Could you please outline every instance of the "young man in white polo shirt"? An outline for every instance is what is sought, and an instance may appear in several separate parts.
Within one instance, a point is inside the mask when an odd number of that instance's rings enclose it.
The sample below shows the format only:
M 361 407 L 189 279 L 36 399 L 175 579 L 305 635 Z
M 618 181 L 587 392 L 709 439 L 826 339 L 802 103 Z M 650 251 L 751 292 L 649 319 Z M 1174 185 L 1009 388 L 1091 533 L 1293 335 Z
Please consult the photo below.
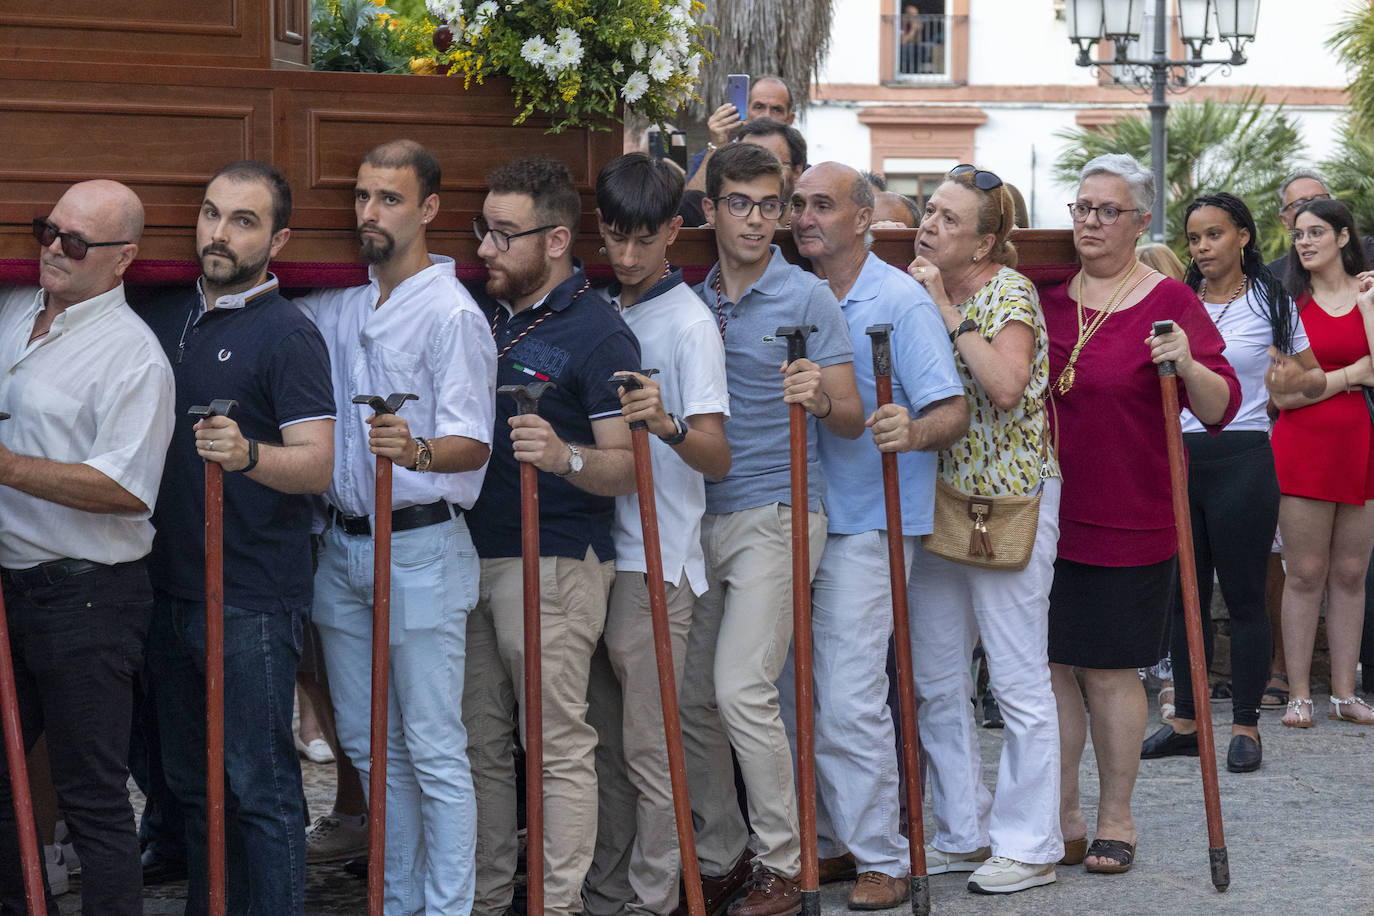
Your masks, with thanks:
M 614 159 L 600 173 L 596 185 L 600 234 L 617 280 L 605 291 L 641 344 L 641 365 L 624 369 L 658 368 L 658 377 L 637 376 L 644 388 L 621 393 L 625 419 L 645 422 L 651 434 L 650 445 L 675 676 L 680 683 L 694 599 L 706 590 L 704 558 L 699 535 L 705 504 L 705 477 L 719 479 L 729 471 L 730 453 L 723 428 L 728 411 L 724 346 L 711 313 L 665 256 L 683 220 L 677 214 L 684 182 L 668 165 L 637 152 Z M 613 531 L 617 563 L 601 649 L 592 657 L 588 718 L 598 730 L 597 764 L 599 804 L 597 845 L 583 894 L 587 914 L 668 913 L 677 902 L 679 855 L 654 646 L 638 495 L 617 496 Z

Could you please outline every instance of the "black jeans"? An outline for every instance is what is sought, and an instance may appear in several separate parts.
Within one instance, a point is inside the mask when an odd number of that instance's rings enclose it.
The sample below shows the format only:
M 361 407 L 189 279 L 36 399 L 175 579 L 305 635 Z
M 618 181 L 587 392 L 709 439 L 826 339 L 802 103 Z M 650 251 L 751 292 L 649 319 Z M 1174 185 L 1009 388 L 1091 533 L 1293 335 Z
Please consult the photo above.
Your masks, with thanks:
M 1268 435 L 1260 431 L 1224 431 L 1215 437 L 1205 433 L 1188 433 L 1184 437 L 1189 456 L 1189 491 L 1194 550 L 1207 663 L 1210 668 L 1213 651 L 1213 629 L 1209 615 L 1214 571 L 1230 614 L 1233 723 L 1244 726 L 1258 726 L 1261 695 L 1268 678 L 1272 647 L 1265 597 L 1267 565 L 1278 517 L 1279 490 Z M 1190 719 L 1195 717 L 1182 600 L 1175 600 L 1172 624 L 1171 649 L 1176 690 L 1176 716 Z
M 140 671 L 152 607 L 152 592 L 142 561 L 87 572 L 54 585 L 20 589 L 5 575 L 3 585 L 21 724 L 26 749 L 42 734 L 47 734 L 54 787 L 82 867 L 82 913 L 91 916 L 138 916 L 142 913 L 140 854 L 129 795 L 127 761 L 134 681 Z M 27 913 L 8 768 L 0 755 L 0 913 Z M 49 897 L 48 913 L 58 911 Z

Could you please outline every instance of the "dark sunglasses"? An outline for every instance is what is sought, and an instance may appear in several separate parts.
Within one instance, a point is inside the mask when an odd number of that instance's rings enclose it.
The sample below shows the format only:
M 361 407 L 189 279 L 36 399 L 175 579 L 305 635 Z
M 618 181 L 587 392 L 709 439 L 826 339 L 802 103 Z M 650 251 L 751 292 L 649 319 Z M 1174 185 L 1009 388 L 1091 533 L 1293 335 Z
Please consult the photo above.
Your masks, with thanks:
M 90 242 L 77 235 L 61 231 L 47 219 L 37 217 L 33 222 L 33 235 L 42 247 L 46 249 L 51 246 L 54 240 L 60 239 L 62 252 L 71 260 L 81 260 L 85 258 L 90 248 L 127 245 L 134 243 L 126 241 Z
M 973 183 L 979 190 L 990 191 L 1003 185 L 1003 180 L 993 172 L 977 169 L 973 164 L 959 164 L 948 173 L 948 178 L 969 173 L 973 173 Z

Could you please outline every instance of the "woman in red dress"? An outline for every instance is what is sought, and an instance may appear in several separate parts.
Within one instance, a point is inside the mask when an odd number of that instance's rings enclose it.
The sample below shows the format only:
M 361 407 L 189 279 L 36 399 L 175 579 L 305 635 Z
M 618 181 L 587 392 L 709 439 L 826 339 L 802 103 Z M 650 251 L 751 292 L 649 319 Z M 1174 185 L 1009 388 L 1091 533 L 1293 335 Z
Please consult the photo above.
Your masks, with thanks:
M 1356 276 L 1366 268 L 1364 250 L 1349 210 L 1337 200 L 1314 200 L 1300 210 L 1291 233 L 1294 245 L 1288 259 L 1287 280 L 1312 349 L 1326 375 L 1326 386 L 1319 398 L 1274 394 L 1281 413 L 1274 427 L 1272 442 L 1280 488 L 1280 519 L 1287 573 L 1283 597 L 1283 634 L 1290 685 L 1290 700 L 1281 722 L 1289 727 L 1311 728 L 1314 710 L 1310 686 L 1310 665 L 1322 592 L 1328 593 L 1326 618 L 1331 660 L 1330 718 L 1374 725 L 1374 708 L 1355 695 L 1354 684 L 1364 616 L 1365 578 L 1374 544 L 1374 430 L 1361 386 L 1374 385 L 1371 344 L 1374 339 L 1374 284 Z

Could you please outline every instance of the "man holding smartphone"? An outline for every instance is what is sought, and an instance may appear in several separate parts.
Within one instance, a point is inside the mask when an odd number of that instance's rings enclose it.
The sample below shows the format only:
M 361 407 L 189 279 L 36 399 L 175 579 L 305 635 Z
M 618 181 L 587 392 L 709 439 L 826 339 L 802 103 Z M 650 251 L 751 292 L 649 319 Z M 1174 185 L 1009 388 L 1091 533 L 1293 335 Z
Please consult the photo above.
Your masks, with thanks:
M 687 190 L 704 191 L 706 186 L 705 164 L 716 151 L 730 141 L 731 133 L 747 120 L 766 118 L 791 126 L 795 120 L 796 115 L 791 89 L 780 77 L 764 76 L 752 82 L 748 92 L 747 111 L 741 112 L 733 101 L 728 101 L 713 112 L 707 122 L 709 137 L 706 149 L 694 156 L 688 171 Z

